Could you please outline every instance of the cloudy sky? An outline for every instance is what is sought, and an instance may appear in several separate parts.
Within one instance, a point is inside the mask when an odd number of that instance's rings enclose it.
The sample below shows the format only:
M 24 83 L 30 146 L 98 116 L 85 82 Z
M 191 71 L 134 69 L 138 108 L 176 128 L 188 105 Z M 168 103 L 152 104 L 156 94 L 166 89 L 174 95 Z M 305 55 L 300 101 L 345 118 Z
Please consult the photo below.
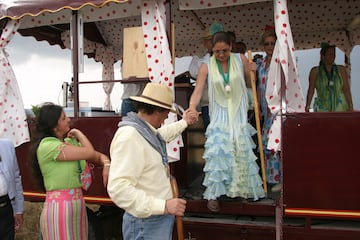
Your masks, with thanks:
M 19 86 L 22 95 L 25 108 L 31 108 L 32 105 L 36 105 L 43 102 L 50 101 L 62 105 L 62 100 L 63 96 L 62 87 L 63 82 L 71 83 L 71 55 L 70 50 L 64 50 L 57 46 L 50 46 L 46 41 L 38 42 L 32 37 L 23 37 L 17 34 L 7 47 L 10 63 L 13 67 Z M 305 98 L 308 85 L 308 74 L 311 68 L 319 63 L 319 49 L 312 50 L 300 51 L 296 52 L 301 83 Z M 360 46 L 356 46 L 351 53 L 352 69 L 352 89 L 354 108 L 360 111 Z M 80 101 L 87 103 L 91 106 L 96 107 L 102 107 L 105 97 L 101 84 L 92 84 L 88 85 L 82 84 L 79 91 L 80 95 Z M 80 81 L 101 80 L 101 64 L 85 57 L 84 73 L 80 73 Z M 121 102 L 122 87 L 120 83 L 116 83 L 114 87 L 111 99 L 114 110 L 119 110 Z M 187 71 L 188 66 L 191 59 L 192 58 L 188 57 L 183 59 L 177 59 L 175 69 L 177 74 Z M 344 64 L 344 56 L 341 51 L 337 51 L 337 57 L 335 61 L 338 64 Z M 120 64 L 115 64 L 115 79 L 120 79 Z

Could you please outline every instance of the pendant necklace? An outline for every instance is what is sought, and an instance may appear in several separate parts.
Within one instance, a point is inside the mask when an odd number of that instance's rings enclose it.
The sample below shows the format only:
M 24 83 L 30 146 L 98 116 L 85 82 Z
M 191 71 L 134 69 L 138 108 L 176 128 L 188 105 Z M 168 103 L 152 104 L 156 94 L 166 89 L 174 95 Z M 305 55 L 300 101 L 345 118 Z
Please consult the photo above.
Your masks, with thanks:
M 335 66 L 333 65 L 332 64 L 331 71 L 330 73 L 329 73 L 326 68 L 325 66 L 325 69 L 328 80 L 328 87 L 332 87 L 334 84 L 334 79 L 333 81 L 334 74 L 334 70 Z
M 229 78 L 230 74 L 230 56 L 228 59 L 228 74 L 226 75 L 223 70 L 220 62 L 216 59 L 217 66 L 222 77 L 225 85 L 225 89 L 227 93 L 230 93 L 231 90 Z

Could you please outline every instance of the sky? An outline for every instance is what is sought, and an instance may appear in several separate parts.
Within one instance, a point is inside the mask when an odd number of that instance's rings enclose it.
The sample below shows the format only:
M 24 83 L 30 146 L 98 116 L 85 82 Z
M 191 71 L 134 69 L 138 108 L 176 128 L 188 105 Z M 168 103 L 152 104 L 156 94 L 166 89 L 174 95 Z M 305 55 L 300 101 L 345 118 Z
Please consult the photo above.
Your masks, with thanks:
M 53 102 L 57 104 L 63 105 L 63 97 L 62 84 L 66 82 L 70 83 L 72 75 L 71 54 L 70 50 L 66 49 L 62 49 L 58 46 L 51 46 L 45 41 L 38 42 L 32 37 L 23 37 L 16 33 L 14 38 L 8 45 L 6 49 L 9 55 L 8 59 L 13 68 L 22 96 L 25 108 L 30 108 L 35 105 L 45 102 Z M 305 99 L 308 86 L 308 75 L 311 68 L 319 63 L 319 49 L 296 51 L 299 75 L 300 81 Z M 81 104 L 93 107 L 102 107 L 105 99 L 105 95 L 101 84 L 80 84 L 79 94 Z M 350 56 L 352 66 L 351 81 L 351 85 L 354 109 L 360 110 L 360 46 L 356 46 L 353 50 Z M 96 62 L 92 59 L 85 57 L 84 62 L 84 73 L 80 73 L 79 77 L 79 81 L 101 80 L 102 68 L 101 64 Z M 111 97 L 113 110 L 120 111 L 121 102 L 122 88 L 121 83 L 115 83 Z M 177 75 L 187 70 L 192 57 L 185 57 L 183 58 L 177 58 L 175 64 L 175 74 Z M 341 51 L 337 49 L 335 62 L 338 64 L 344 64 L 344 55 Z M 121 79 L 120 64 L 116 63 L 114 68 L 116 81 Z

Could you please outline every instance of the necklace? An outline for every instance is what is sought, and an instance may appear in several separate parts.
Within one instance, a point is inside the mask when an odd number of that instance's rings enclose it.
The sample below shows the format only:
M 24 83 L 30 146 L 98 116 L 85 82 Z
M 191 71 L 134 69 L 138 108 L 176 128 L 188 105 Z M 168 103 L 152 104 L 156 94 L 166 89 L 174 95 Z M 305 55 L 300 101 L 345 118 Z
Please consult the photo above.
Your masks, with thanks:
M 220 62 L 216 59 L 217 66 L 222 77 L 225 85 L 225 89 L 228 94 L 231 90 L 230 83 L 229 75 L 230 77 L 230 56 L 228 59 L 228 72 L 227 76 L 224 72 Z
M 334 86 L 334 81 L 333 76 L 334 78 L 335 65 L 332 65 L 331 68 L 330 74 L 328 71 L 326 66 L 324 65 L 325 70 L 328 81 L 328 86 L 329 88 L 333 86 Z

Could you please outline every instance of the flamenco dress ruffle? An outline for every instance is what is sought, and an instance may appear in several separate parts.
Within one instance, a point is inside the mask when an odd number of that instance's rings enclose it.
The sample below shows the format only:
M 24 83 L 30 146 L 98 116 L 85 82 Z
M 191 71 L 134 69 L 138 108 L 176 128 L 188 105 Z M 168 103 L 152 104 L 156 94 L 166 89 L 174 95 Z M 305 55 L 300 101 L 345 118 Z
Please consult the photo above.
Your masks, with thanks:
M 256 200 L 265 196 L 261 179 L 259 175 L 259 168 L 256 162 L 256 157 L 252 149 L 256 147 L 251 137 L 257 132 L 249 123 L 242 121 L 240 116 L 235 117 L 234 122 L 230 123 L 226 109 L 218 106 L 211 116 L 211 122 L 207 129 L 206 134 L 207 139 L 205 145 L 204 159 L 206 160 L 204 168 L 205 176 L 203 184 L 206 188 L 204 195 L 205 200 L 216 199 L 221 196 L 225 195 L 232 198 L 239 197 Z

